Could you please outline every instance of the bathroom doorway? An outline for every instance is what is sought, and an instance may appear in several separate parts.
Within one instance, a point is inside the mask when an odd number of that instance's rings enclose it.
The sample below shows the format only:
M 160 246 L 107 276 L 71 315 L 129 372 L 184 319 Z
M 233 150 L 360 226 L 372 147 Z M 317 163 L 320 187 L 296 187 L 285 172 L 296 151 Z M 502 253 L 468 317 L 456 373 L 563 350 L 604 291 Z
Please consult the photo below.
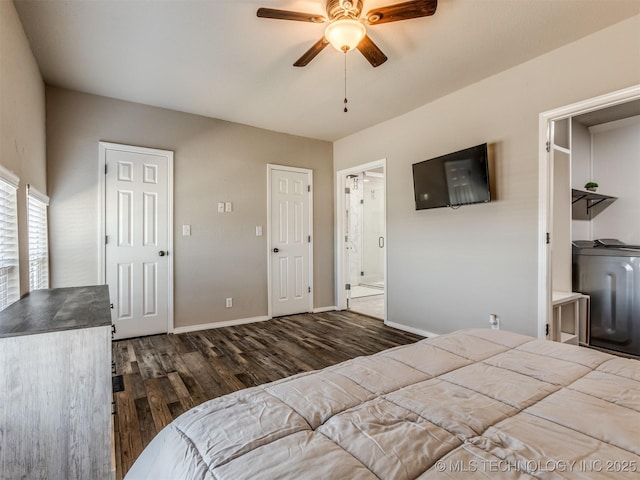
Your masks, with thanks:
M 341 192 L 341 223 L 343 230 L 339 237 L 343 240 L 339 250 L 342 254 L 342 279 L 338 285 L 342 287 L 341 308 L 385 320 L 385 281 L 386 267 L 385 176 L 384 161 L 344 171 L 339 183 L 343 185 Z

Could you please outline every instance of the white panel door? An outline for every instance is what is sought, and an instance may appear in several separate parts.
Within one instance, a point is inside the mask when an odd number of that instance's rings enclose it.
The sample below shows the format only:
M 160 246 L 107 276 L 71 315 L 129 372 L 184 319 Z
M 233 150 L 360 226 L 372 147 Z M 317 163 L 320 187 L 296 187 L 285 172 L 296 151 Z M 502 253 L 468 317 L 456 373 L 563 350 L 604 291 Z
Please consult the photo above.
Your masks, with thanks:
M 166 153 L 133 147 L 129 151 L 120 146 L 111 148 L 107 146 L 105 150 L 106 173 L 105 194 L 105 230 L 106 236 L 105 259 L 105 274 L 113 305 L 112 320 L 116 329 L 115 338 L 119 339 L 167 332 L 169 309 L 169 185 L 168 164 L 170 160 Z
M 270 184 L 271 200 L 271 224 L 270 228 L 271 242 L 271 316 L 280 316 L 311 311 L 310 274 L 311 231 L 310 212 L 310 172 L 281 170 L 273 168 L 271 172 Z

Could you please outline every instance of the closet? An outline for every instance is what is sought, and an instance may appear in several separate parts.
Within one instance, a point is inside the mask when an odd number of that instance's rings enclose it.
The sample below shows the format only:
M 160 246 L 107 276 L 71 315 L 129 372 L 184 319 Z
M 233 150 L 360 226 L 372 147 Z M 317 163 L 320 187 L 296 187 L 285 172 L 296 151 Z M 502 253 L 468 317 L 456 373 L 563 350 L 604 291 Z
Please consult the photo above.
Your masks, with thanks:
M 632 100 L 585 113 L 578 113 L 550 122 L 548 151 L 549 157 L 549 196 L 550 252 L 551 312 L 547 339 L 575 344 L 589 344 L 590 312 L 602 315 L 602 298 L 594 299 L 584 292 L 584 281 L 581 288 L 576 264 L 580 248 L 592 247 L 597 239 L 618 239 L 622 242 L 640 244 L 640 226 L 637 221 L 630 221 L 640 213 L 640 194 L 636 184 L 640 176 L 640 138 L 637 134 L 640 128 L 640 100 Z M 597 191 L 589 191 L 584 187 L 593 180 L 599 184 Z M 606 247 L 596 242 L 596 246 Z

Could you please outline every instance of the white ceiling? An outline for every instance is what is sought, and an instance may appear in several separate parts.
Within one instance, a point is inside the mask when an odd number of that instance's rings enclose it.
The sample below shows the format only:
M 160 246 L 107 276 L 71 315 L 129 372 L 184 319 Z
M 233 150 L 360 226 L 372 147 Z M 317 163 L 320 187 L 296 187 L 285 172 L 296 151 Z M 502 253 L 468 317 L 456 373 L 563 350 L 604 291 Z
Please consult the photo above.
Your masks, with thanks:
M 207 116 L 302 136 L 332 141 L 416 108 L 446 94 L 639 13 L 640 0 L 440 0 L 435 16 L 368 27 L 368 34 L 390 59 L 375 69 L 356 50 L 347 54 L 349 113 L 343 113 L 344 83 L 344 55 L 328 46 L 304 69 L 291 66 L 323 33 L 324 25 L 257 18 L 256 11 L 260 6 L 323 14 L 323 0 L 15 0 L 16 7 L 44 78 L 49 85 Z M 398 3 L 405 0 L 365 0 L 364 13 L 376 6 Z

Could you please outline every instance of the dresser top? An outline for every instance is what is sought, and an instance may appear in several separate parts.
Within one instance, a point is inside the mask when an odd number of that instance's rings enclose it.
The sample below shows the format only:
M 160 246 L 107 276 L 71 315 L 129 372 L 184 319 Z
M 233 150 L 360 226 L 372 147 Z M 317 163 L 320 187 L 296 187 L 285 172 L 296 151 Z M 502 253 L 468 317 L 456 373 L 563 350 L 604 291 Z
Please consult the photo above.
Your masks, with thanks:
M 111 325 L 111 317 L 108 287 L 105 285 L 38 290 L 32 292 L 10 306 L 0 313 L 0 338 L 37 334 L 76 329 Z

